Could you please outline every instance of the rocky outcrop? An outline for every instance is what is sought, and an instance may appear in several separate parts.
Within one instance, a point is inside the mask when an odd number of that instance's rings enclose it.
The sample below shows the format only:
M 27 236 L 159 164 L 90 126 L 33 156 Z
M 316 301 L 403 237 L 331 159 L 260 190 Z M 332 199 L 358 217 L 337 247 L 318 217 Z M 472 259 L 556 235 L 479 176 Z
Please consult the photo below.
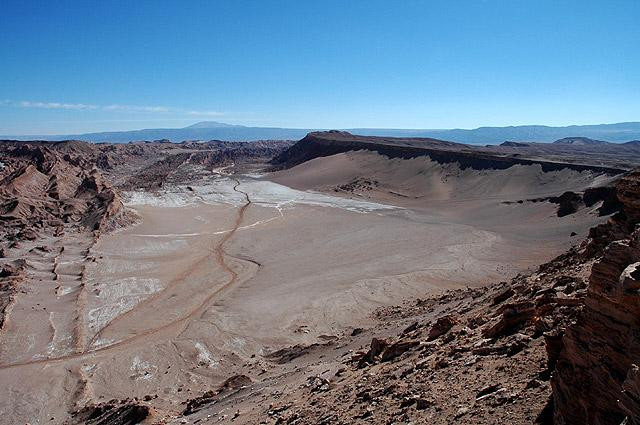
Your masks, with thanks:
M 214 403 L 222 397 L 226 396 L 243 388 L 252 383 L 252 380 L 248 377 L 244 375 L 235 375 L 225 380 L 216 390 L 209 391 L 198 397 L 191 399 L 186 402 L 186 407 L 182 414 L 186 416 L 193 414 Z
M 567 191 L 558 196 L 533 198 L 524 200 L 512 201 L 504 201 L 505 204 L 509 204 L 529 202 L 535 203 L 540 202 L 549 202 L 558 205 L 557 212 L 557 217 L 562 217 L 573 214 L 585 207 L 589 208 L 597 206 L 598 216 L 605 216 L 620 212 L 622 209 L 623 205 L 618 198 L 616 187 L 611 185 L 588 188 L 583 192 Z
M 151 409 L 147 406 L 139 403 L 133 400 L 114 400 L 104 403 L 88 406 L 72 414 L 71 418 L 65 422 L 65 425 L 133 425 L 141 423 L 151 415 Z
M 22 231 L 58 227 L 66 223 L 79 224 L 91 230 L 98 230 L 121 211 L 122 203 L 112 186 L 106 182 L 101 174 L 92 164 L 80 147 L 72 145 L 62 145 L 55 149 L 45 146 L 24 144 L 14 148 L 3 148 L 8 158 L 0 176 L 0 220 L 3 224 L 3 230 L 19 236 Z M 13 236 L 7 235 L 8 240 Z
M 637 170 L 627 175 L 619 181 L 616 187 L 617 189 L 617 195 L 620 201 L 624 206 L 624 218 L 628 227 L 634 226 L 640 222 L 640 170 Z
M 549 201 L 558 205 L 557 216 L 559 217 L 563 217 L 577 212 L 581 204 L 583 204 L 582 197 L 578 194 L 574 192 L 568 191 L 557 197 L 551 197 Z
M 600 216 L 609 215 L 620 211 L 623 205 L 618 198 L 616 188 L 613 186 L 603 186 L 599 187 L 595 187 L 586 189 L 582 197 L 586 207 L 591 207 L 600 202 L 602 203 L 598 210 Z
M 17 290 L 19 285 L 24 277 L 25 266 L 26 264 L 24 260 L 10 261 L 5 262 L 1 257 L 4 257 L 4 253 L 0 251 L 0 329 L 3 328 L 6 310 L 13 301 L 14 294 Z
M 457 322 L 456 318 L 452 315 L 447 315 L 439 318 L 431 328 L 429 332 L 427 340 L 432 341 L 436 339 L 450 331 Z
M 636 172 L 622 178 L 617 185 L 617 195 L 624 209 L 604 225 L 598 227 L 591 233 L 593 238 L 587 248 L 594 252 L 607 241 L 607 245 L 601 258 L 592 267 L 589 286 L 584 307 L 574 325 L 568 327 L 562 340 L 550 339 L 555 346 L 550 348 L 551 357 L 556 357 L 552 383 L 553 393 L 554 423 L 559 424 L 585 423 L 598 425 L 619 424 L 627 417 L 627 423 L 636 423 L 639 419 L 637 364 L 640 358 L 640 230 L 634 230 L 640 218 L 640 181 Z
M 592 424 L 619 424 L 629 413 L 624 411 L 618 402 L 624 392 L 623 384 L 640 357 L 640 261 L 640 231 L 636 231 L 629 239 L 612 242 L 608 247 L 602 259 L 593 266 L 585 307 L 576 324 L 568 329 L 562 341 L 562 346 L 552 381 L 555 408 L 554 417 L 557 424 L 587 423 Z M 631 412 L 635 419 L 640 419 L 640 411 Z
M 74 198 L 85 201 L 81 205 L 81 209 L 74 213 L 82 215 L 76 218 L 86 227 L 93 230 L 104 229 L 112 219 L 118 215 L 122 209 L 122 202 L 119 195 L 111 185 L 107 183 L 98 171 L 94 169 L 90 174 L 84 177 L 82 182 L 76 192 Z
M 589 237 L 585 244 L 585 255 L 591 257 L 596 256 L 603 252 L 607 245 L 613 241 L 627 238 L 640 221 L 640 169 L 627 174 L 616 183 L 615 187 L 618 206 L 618 212 L 607 222 L 590 229 Z

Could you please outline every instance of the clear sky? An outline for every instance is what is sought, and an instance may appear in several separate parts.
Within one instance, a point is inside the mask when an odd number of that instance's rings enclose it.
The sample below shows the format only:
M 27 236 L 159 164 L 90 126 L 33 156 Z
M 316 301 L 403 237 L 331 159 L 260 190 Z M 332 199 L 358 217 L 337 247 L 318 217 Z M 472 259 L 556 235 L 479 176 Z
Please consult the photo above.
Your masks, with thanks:
M 549 125 L 590 124 L 640 120 L 640 0 L 465 1 L 358 0 L 152 1 L 53 1 L 3 0 L 0 6 L 0 134 L 67 134 L 80 132 L 185 126 L 205 119 L 245 125 L 315 128 L 382 127 L 387 128 L 470 128 L 486 125 L 544 124 Z

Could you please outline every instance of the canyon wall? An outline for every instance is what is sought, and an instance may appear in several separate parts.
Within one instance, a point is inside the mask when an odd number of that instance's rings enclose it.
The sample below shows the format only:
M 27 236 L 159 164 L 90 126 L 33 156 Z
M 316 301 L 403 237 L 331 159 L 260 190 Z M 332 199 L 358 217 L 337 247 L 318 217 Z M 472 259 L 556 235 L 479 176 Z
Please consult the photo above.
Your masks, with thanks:
M 640 380 L 637 366 L 640 362 L 640 229 L 636 228 L 640 218 L 640 171 L 624 176 L 617 184 L 618 199 L 623 203 L 623 211 L 615 215 L 609 222 L 593 229 L 591 244 L 600 245 L 607 239 L 617 239 L 608 242 L 601 257 L 592 268 L 589 287 L 584 306 L 575 324 L 569 326 L 563 338 L 552 380 L 554 416 L 554 424 L 587 424 L 602 425 L 626 423 L 637 423 L 640 418 Z M 597 252 L 597 249 L 587 249 L 586 253 Z

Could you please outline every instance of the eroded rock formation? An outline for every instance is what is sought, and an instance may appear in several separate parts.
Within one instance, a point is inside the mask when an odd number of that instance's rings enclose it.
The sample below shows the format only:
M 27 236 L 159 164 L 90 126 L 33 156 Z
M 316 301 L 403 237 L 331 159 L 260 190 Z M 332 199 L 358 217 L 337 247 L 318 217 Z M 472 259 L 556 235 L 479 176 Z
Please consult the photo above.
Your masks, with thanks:
M 640 360 L 640 229 L 636 229 L 640 216 L 640 173 L 633 173 L 620 180 L 617 186 L 618 196 L 623 205 L 623 211 L 606 224 L 594 229 L 592 244 L 602 244 L 603 240 L 616 238 L 608 243 L 601 258 L 592 268 L 589 287 L 584 307 L 575 324 L 568 328 L 560 344 L 549 351 L 559 353 L 552 381 L 554 414 L 554 424 L 619 424 L 627 418 L 628 423 L 636 423 L 640 418 L 638 399 L 638 364 Z
M 121 211 L 122 204 L 118 195 L 111 185 L 106 182 L 99 171 L 81 154 L 57 151 L 44 146 L 35 146 L 24 145 L 5 151 L 8 159 L 0 177 L 0 219 L 3 223 L 5 230 L 14 229 L 18 232 L 27 229 L 55 228 L 68 223 L 77 223 L 91 230 L 98 230 Z

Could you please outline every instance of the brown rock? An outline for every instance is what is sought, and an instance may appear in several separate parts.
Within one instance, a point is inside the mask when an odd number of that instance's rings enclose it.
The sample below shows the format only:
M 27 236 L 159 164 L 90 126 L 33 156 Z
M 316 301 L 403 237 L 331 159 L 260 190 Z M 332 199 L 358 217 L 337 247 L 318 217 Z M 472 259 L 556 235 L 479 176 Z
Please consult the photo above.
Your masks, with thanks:
M 422 410 L 426 409 L 430 407 L 432 403 L 428 400 L 423 398 L 417 398 L 416 401 L 416 409 L 418 410 Z
M 631 424 L 636 423 L 640 420 L 640 369 L 636 364 L 632 364 L 622 385 L 622 393 L 620 397 L 619 404 L 620 409 L 626 414 L 627 423 Z
M 400 341 L 393 344 L 386 348 L 382 354 L 381 361 L 388 361 L 393 359 L 399 356 L 413 348 L 419 346 L 419 341 Z
M 506 336 L 512 334 L 518 330 L 520 326 L 531 320 L 535 314 L 535 308 L 532 303 L 526 301 L 522 302 L 509 304 L 504 306 L 500 319 L 492 325 L 484 328 L 482 332 L 484 337 L 489 338 L 493 338 Z
M 437 319 L 436 323 L 432 326 L 430 330 L 428 335 L 427 340 L 430 341 L 434 340 L 450 331 L 450 330 L 457 322 L 456 318 L 452 315 L 447 315 Z
M 375 362 L 378 357 L 384 350 L 389 344 L 383 339 L 373 338 L 371 341 L 370 348 L 366 354 L 360 359 L 359 363 L 359 367 L 363 367 L 367 364 L 371 364 Z
M 412 332 L 418 328 L 418 322 L 414 322 L 406 328 L 404 329 L 402 333 L 403 335 Z
M 601 260 L 593 266 L 585 305 L 576 324 L 568 328 L 563 339 L 552 381 L 554 412 L 554 423 L 561 424 L 588 423 L 602 425 L 619 424 L 627 417 L 634 419 L 640 416 L 639 405 L 631 400 L 635 381 L 634 364 L 640 356 L 640 296 L 638 292 L 637 268 L 640 257 L 640 229 L 627 239 L 615 241 L 609 244 Z M 636 198 L 631 202 L 634 209 L 640 205 Z M 630 389 L 630 393 L 625 393 L 624 385 Z M 633 210 L 636 215 L 640 210 Z M 626 193 L 626 201 L 630 195 Z
M 508 287 L 500 292 L 493 298 L 492 305 L 497 305 L 505 301 L 514 295 L 514 290 L 510 287 Z

